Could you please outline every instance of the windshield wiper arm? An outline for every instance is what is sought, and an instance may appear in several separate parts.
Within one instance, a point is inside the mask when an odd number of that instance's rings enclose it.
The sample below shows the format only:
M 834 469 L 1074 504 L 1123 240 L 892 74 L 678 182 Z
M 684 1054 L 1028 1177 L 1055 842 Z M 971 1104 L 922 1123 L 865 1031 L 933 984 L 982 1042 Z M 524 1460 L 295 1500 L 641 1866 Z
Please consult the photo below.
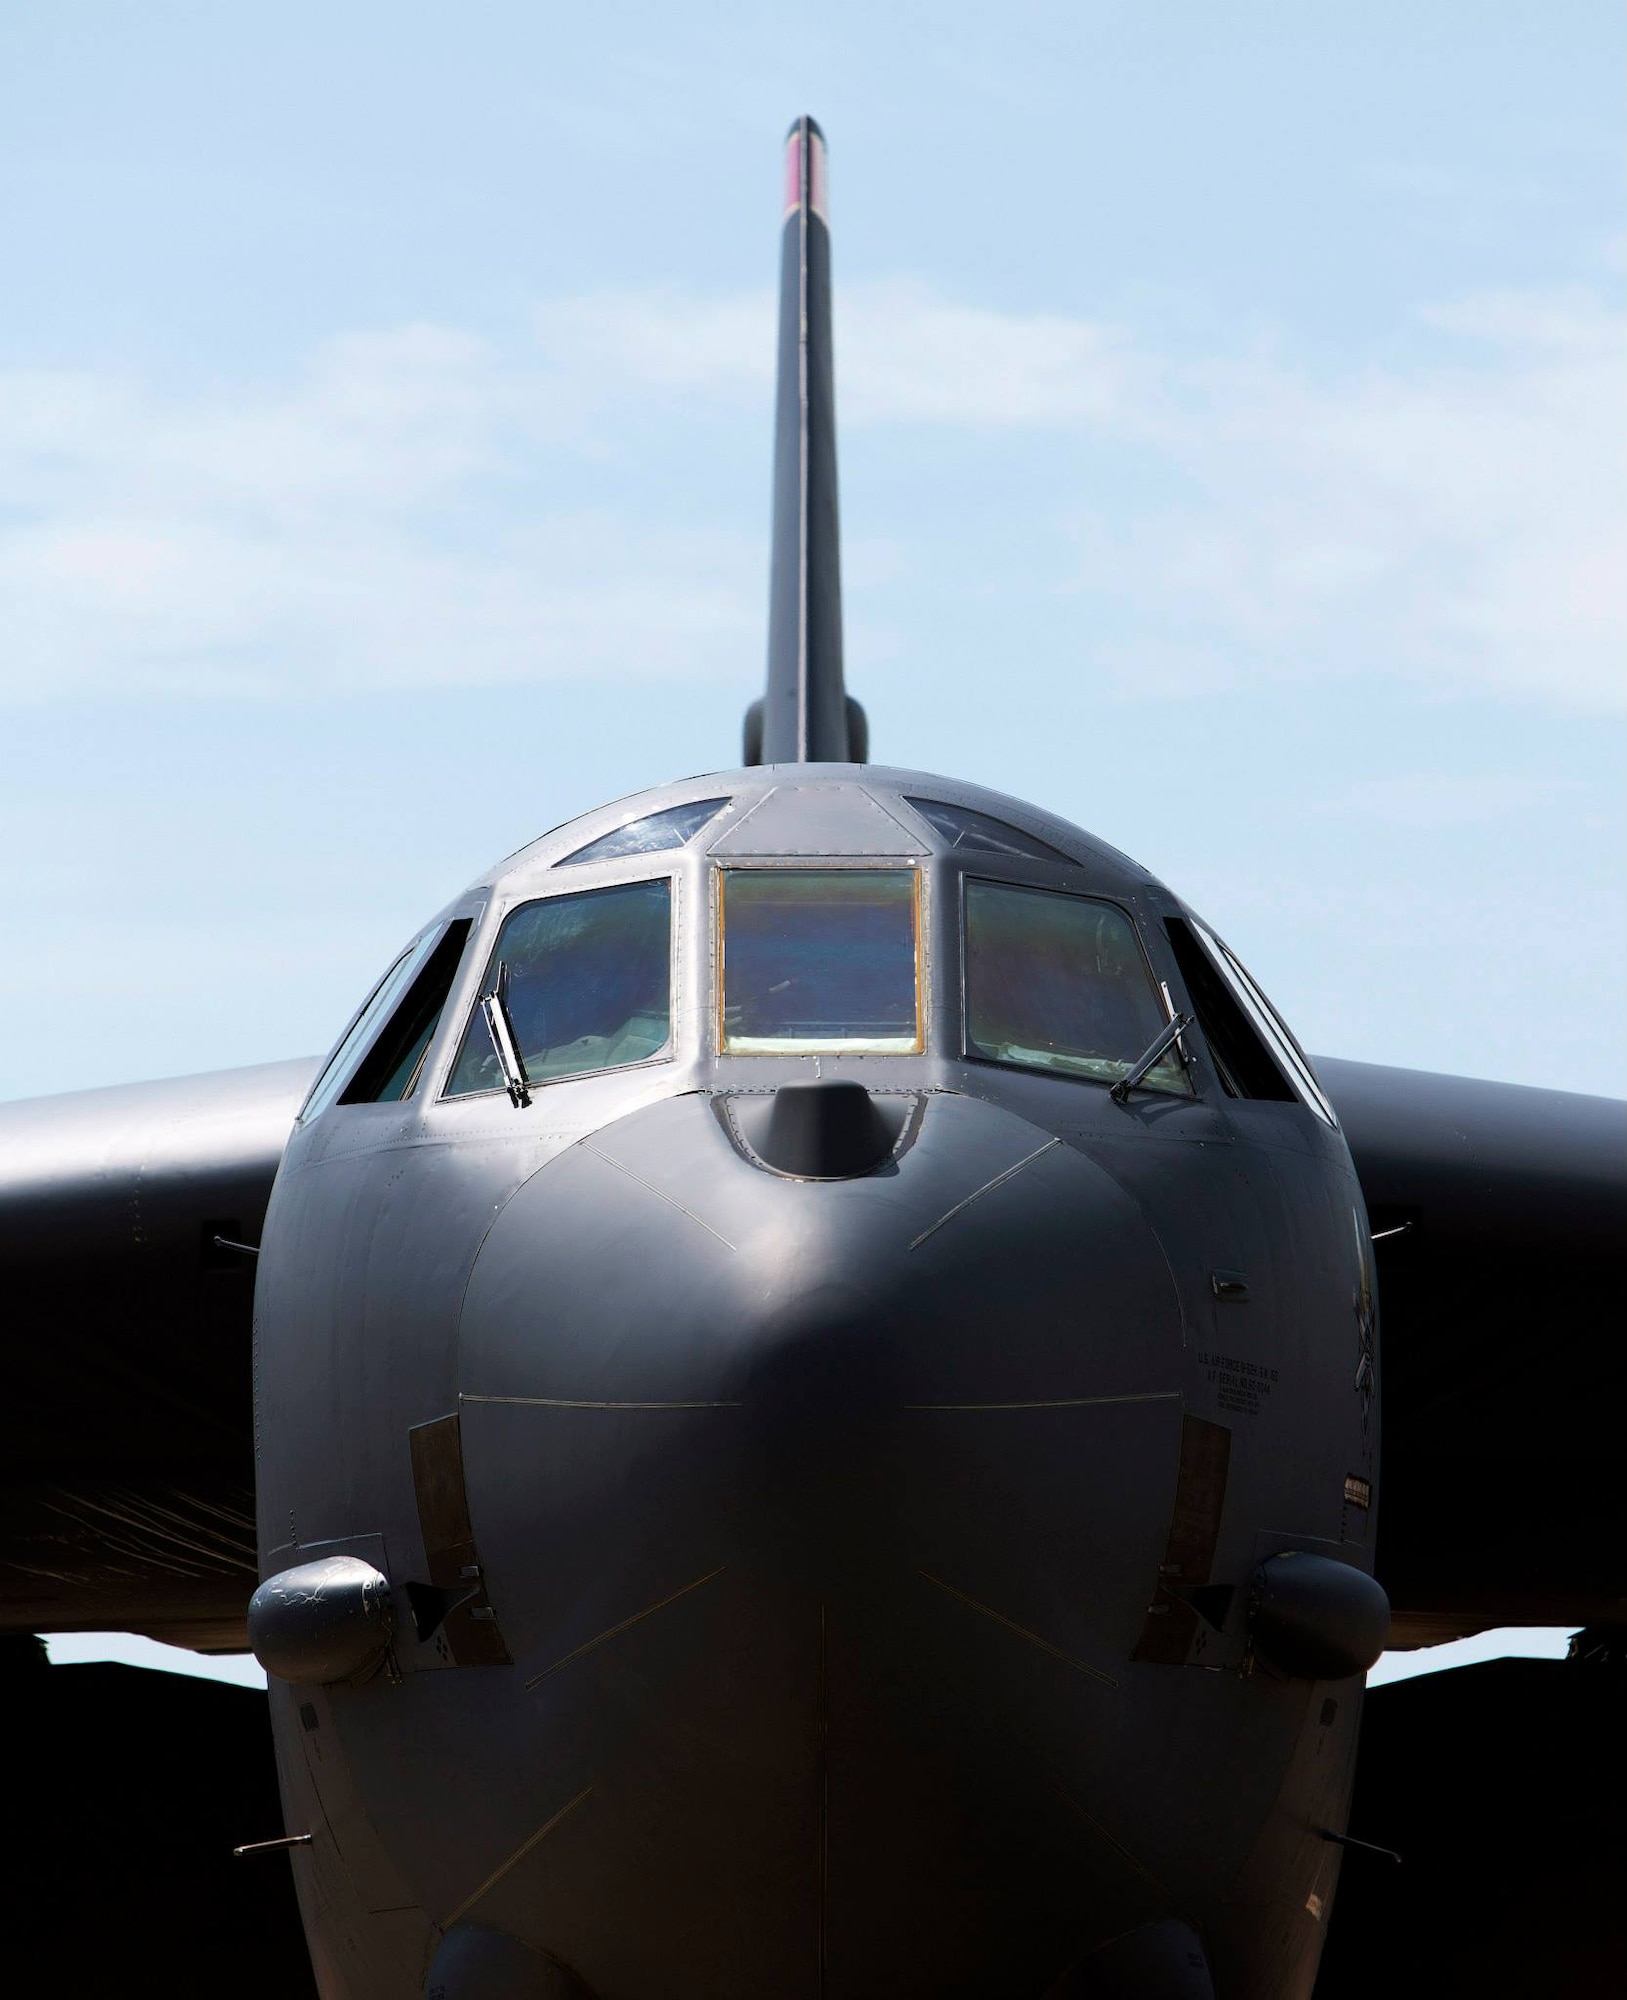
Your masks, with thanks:
M 511 1103 L 518 1109 L 531 1104 L 530 1082 L 518 1046 L 507 1004 L 508 968 L 506 961 L 499 960 L 492 990 L 480 997 L 479 1003 Z
M 1191 1016 L 1178 1012 L 1166 1025 L 1157 1038 L 1136 1061 L 1122 1078 L 1111 1086 L 1109 1094 L 1114 1101 L 1125 1103 L 1131 1090 L 1141 1085 L 1144 1079 L 1165 1053 L 1178 1042 L 1191 1023 Z

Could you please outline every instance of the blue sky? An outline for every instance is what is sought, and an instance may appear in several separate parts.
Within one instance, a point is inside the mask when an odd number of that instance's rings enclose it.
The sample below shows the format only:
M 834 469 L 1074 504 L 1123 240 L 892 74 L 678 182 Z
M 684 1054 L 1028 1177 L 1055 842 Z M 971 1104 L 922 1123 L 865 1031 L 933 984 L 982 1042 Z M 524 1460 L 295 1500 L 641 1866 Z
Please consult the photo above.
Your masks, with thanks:
M 831 140 L 850 685 L 869 708 L 878 757 L 993 783 L 1072 817 L 1155 867 L 1230 937 L 1314 1050 L 1622 1094 L 1622 746 L 1621 13 L 1610 5 L 1259 6 L 735 7 L 120 6 L 57 0 L 0 19 L 0 831 L 13 864 L 0 875 L 0 1097 L 268 1059 L 322 1048 L 401 939 L 490 860 L 600 799 L 733 760 L 764 644 L 772 297 L 782 128 L 807 108 Z

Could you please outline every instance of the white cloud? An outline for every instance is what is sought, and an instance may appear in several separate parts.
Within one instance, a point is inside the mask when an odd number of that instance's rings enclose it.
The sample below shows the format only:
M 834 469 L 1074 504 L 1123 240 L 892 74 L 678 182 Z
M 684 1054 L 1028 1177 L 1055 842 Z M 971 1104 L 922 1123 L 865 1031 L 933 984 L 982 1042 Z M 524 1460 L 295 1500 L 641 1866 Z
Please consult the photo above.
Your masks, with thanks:
M 294 383 L 183 396 L 111 376 L 31 372 L 0 376 L 0 700 L 41 700 L 81 690 L 242 693 L 580 677 L 713 676 L 745 670 L 761 646 L 765 523 L 741 531 L 756 494 L 728 513 L 701 479 L 690 518 L 673 522 L 642 496 L 637 464 L 672 421 L 759 425 L 764 460 L 773 357 L 771 297 L 619 291 L 538 310 L 535 349 L 517 354 L 461 330 L 419 325 L 327 343 Z M 1070 518 L 1080 552 L 1071 587 L 1114 615 L 1096 662 L 1142 691 L 1327 675 L 1399 677 L 1433 690 L 1477 689 L 1563 707 L 1606 710 L 1622 704 L 1624 498 L 1617 434 L 1619 326 L 1590 293 L 1500 294 L 1433 308 L 1423 318 L 1431 360 L 1335 380 L 1272 355 L 1195 364 L 1123 329 L 1059 315 L 994 312 L 900 281 L 852 287 L 842 295 L 838 361 L 843 423 L 953 429 L 990 454 L 1013 429 L 1121 447 L 1148 469 L 1133 495 L 1103 493 L 1100 456 L 1063 453 L 1023 488 L 1036 535 Z M 576 499 L 585 470 L 609 466 L 612 500 L 589 512 Z
M 762 547 L 752 538 L 699 529 L 647 530 L 606 515 L 545 516 L 529 528 L 505 530 L 480 551 L 442 551 L 430 535 L 392 529 L 376 520 L 318 516 L 300 531 L 283 533 L 186 517 L 106 518 L 38 527 L 11 535 L 0 559 L 0 596 L 7 636 L 1 690 L 13 700 L 38 700 L 89 691 L 255 697 L 455 683 L 486 685 L 555 679 L 715 678 L 734 671 L 759 647 Z
M 775 363 L 775 302 L 769 290 L 711 298 L 669 289 L 609 291 L 538 307 L 533 318 L 544 362 L 597 401 L 631 393 L 679 392 L 756 407 L 771 390 Z
M 701 525 L 647 526 L 608 513 L 561 509 L 548 493 L 581 436 L 567 383 L 536 368 L 510 369 L 486 344 L 449 330 L 419 327 L 331 342 L 292 389 L 178 400 L 134 384 L 89 376 L 14 374 L 0 384 L 0 618 L 5 632 L 0 697 L 29 702 L 90 690 L 266 696 L 293 691 L 577 677 L 717 674 L 758 641 L 754 612 L 763 554 L 757 538 Z M 521 472 L 539 478 L 544 497 L 533 514 L 503 503 L 505 483 Z
M 1052 314 L 1007 314 L 946 300 L 919 282 L 889 281 L 842 287 L 837 300 L 835 338 L 842 424 L 903 423 L 1001 428 L 1126 421 L 1156 398 L 1156 370 L 1136 355 L 1125 334 L 1104 325 Z M 609 292 L 545 307 L 535 315 L 539 341 L 548 360 L 605 400 L 629 390 L 682 393 L 759 409 L 771 391 L 775 361 L 775 299 L 769 290 L 710 300 L 670 290 Z
M 1258 677 L 1395 676 L 1440 689 L 1476 689 L 1590 710 L 1623 705 L 1627 607 L 1622 575 L 1627 515 L 1620 451 L 1620 325 L 1591 301 L 1564 296 L 1474 301 L 1429 316 L 1469 350 L 1405 374 L 1371 372 L 1352 382 L 1317 383 L 1276 363 L 1181 372 L 1172 389 L 1181 413 L 1164 446 L 1191 482 L 1186 501 L 1109 529 L 1098 520 L 1081 529 L 1083 580 L 1146 617 L 1177 666 L 1173 687 L 1205 680 L 1204 659 L 1220 647 L 1232 673 Z
M 1161 369 L 1154 357 L 1136 353 L 1126 335 L 1106 325 L 1050 314 L 1008 315 L 940 299 L 922 286 L 898 283 L 860 288 L 838 323 L 842 410 L 850 421 L 988 427 L 1142 427 L 1158 406 Z

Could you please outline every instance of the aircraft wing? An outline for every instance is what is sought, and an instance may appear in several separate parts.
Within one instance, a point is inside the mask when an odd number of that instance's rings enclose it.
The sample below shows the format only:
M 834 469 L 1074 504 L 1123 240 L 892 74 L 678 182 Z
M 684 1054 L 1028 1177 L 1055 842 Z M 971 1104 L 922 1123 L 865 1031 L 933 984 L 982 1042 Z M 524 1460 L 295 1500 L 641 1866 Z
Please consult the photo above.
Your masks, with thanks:
M 1497 1625 L 1627 1625 L 1627 1528 L 1620 1437 L 1626 1350 L 1620 1316 L 1627 1291 L 1627 1104 L 1614 1100 L 1333 1060 L 1317 1064 L 1347 1134 L 1371 1216 L 1381 1322 L 1383 1405 L 1377 1567 L 1396 1613 L 1392 1644 L 1427 1645 Z
M 250 1345 L 254 1259 L 215 1240 L 254 1244 L 291 1122 L 316 1068 L 309 1059 L 0 1106 L 0 1257 L 8 1392 L 0 1419 L 0 1623 L 10 1630 L 132 1629 L 204 1650 L 241 1647 L 243 1607 L 255 1581 Z M 1383 1474 L 1377 1555 L 1402 1644 L 1429 1644 L 1495 1624 L 1627 1623 L 1627 1548 L 1616 1428 L 1625 1372 L 1619 1323 L 1627 1213 L 1627 1106 L 1604 1099 L 1330 1060 L 1319 1066 L 1350 1140 L 1375 1230 L 1384 1361 Z
M 242 1650 L 244 1608 L 256 1581 L 251 1365 L 254 1257 L 214 1239 L 256 1245 L 277 1164 L 316 1064 L 311 1059 L 0 1105 L 0 1279 L 6 1392 L 0 1412 L 0 1622 L 9 1631 L 132 1630 L 202 1650 Z

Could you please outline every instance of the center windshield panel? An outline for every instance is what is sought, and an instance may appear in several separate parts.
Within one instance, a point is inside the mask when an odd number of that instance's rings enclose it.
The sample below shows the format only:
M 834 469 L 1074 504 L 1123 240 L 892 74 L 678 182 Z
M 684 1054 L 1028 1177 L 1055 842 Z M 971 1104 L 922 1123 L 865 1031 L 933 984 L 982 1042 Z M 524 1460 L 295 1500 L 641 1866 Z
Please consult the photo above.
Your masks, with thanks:
M 919 879 L 914 869 L 739 869 L 720 870 L 721 954 L 721 1048 L 730 1054 L 915 1053 L 922 1047 L 919 993 Z
M 665 877 L 530 903 L 512 912 L 504 923 L 481 989 L 488 992 L 496 982 L 499 964 L 507 968 L 506 1005 L 528 1081 L 535 1083 L 651 1060 L 667 1049 L 671 1034 L 671 884 Z M 477 1008 L 471 1017 L 445 1094 L 450 1097 L 503 1089 L 506 1082 L 483 1015 Z
M 1169 1025 L 1169 1015 L 1129 917 L 1115 905 L 1056 892 L 969 879 L 965 883 L 965 996 L 967 1053 L 992 1061 L 1113 1084 L 1124 1076 Z M 1180 1057 L 1173 1049 L 1141 1079 L 1144 1088 L 1189 1095 L 1192 1090 Z

